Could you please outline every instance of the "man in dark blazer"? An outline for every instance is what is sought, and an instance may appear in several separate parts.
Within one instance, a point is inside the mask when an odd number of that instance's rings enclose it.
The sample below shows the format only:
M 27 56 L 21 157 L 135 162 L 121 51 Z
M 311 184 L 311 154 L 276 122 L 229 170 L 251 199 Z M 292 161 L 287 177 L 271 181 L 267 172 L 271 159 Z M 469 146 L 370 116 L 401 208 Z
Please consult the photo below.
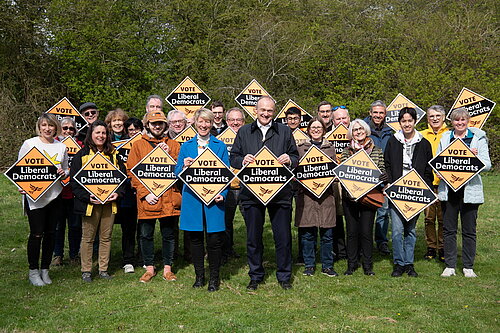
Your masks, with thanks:
M 244 208 L 244 215 L 247 231 L 247 258 L 248 256 L 250 282 L 247 287 L 248 290 L 256 290 L 259 284 L 263 282 L 265 274 L 263 263 L 263 242 L 262 237 L 265 218 L 265 211 L 267 207 L 271 223 L 275 242 L 277 270 L 276 274 L 278 282 L 283 289 L 291 289 L 292 260 L 291 251 L 291 217 L 292 213 L 291 198 L 292 194 L 291 185 L 287 184 L 265 207 L 245 186 L 240 195 L 241 201 Z M 238 132 L 231 151 L 230 159 L 232 167 L 239 169 L 255 160 L 255 154 L 264 146 L 270 149 L 278 158 L 278 162 L 291 168 L 297 167 L 299 157 L 295 142 L 289 127 L 273 121 L 275 110 L 275 101 L 266 95 L 257 100 L 256 111 L 257 120 L 242 127 Z

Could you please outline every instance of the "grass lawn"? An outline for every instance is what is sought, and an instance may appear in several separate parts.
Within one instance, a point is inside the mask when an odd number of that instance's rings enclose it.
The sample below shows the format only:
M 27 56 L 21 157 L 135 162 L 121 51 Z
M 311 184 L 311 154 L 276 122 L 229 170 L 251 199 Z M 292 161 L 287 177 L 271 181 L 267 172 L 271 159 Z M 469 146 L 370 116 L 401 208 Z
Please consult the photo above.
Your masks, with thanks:
M 78 267 L 67 265 L 51 270 L 52 285 L 39 288 L 30 285 L 27 278 L 28 269 L 26 253 L 26 244 L 29 231 L 27 219 L 22 216 L 20 198 L 14 186 L 4 176 L 0 178 L 0 331 L 16 332 L 37 331 L 41 332 L 122 331 L 172 331 L 195 332 L 201 331 L 304 332 L 498 332 L 500 298 L 498 281 L 500 262 L 499 258 L 500 244 L 495 222 L 500 215 L 500 203 L 498 194 L 500 175 L 484 175 L 486 203 L 480 207 L 477 231 L 478 244 L 475 270 L 480 277 L 473 279 L 464 278 L 459 265 L 457 277 L 443 278 L 439 276 L 444 267 L 439 261 L 428 262 L 422 259 L 425 249 L 422 215 L 418 224 L 418 235 L 415 267 L 420 276 L 416 278 L 391 278 L 392 265 L 390 258 L 382 257 L 375 251 L 374 277 L 366 277 L 360 269 L 351 277 L 330 278 L 319 274 L 313 277 L 302 277 L 302 267 L 294 266 L 293 290 L 283 291 L 275 280 L 275 262 L 270 225 L 266 225 L 266 246 L 265 259 L 268 277 L 256 292 L 246 292 L 246 286 L 249 281 L 245 256 L 240 259 L 231 261 L 222 268 L 222 283 L 220 292 L 208 293 L 206 289 L 194 290 L 191 286 L 194 280 L 194 268 L 180 261 L 175 267 L 178 282 L 167 282 L 157 276 L 149 285 L 137 282 L 143 270 L 139 267 L 134 274 L 124 274 L 121 268 L 121 228 L 115 225 L 110 271 L 115 277 L 110 282 L 97 279 L 91 284 L 83 284 Z M 245 254 L 245 226 L 238 212 L 235 224 L 236 249 L 241 254 Z M 337 262 L 335 268 L 341 274 L 346 268 L 346 261 Z M 159 258 L 160 242 L 157 236 L 156 247 Z M 294 258 L 297 250 L 294 241 Z

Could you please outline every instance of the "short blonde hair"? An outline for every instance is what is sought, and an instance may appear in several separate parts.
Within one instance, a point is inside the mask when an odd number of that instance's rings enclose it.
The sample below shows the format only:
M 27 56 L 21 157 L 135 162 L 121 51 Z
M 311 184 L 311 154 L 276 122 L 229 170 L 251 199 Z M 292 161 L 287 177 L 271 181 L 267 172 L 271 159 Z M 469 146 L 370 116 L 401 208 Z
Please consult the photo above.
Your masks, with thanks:
M 50 125 L 54 126 L 56 130 L 53 136 L 54 137 L 60 136 L 62 131 L 61 129 L 61 125 L 59 121 L 57 119 L 55 115 L 47 113 L 43 113 L 38 119 L 36 125 L 36 132 L 39 137 L 41 135 L 40 128 L 41 125 L 43 121 L 45 121 Z
M 196 122 L 201 116 L 201 118 L 209 121 L 213 124 L 214 120 L 214 115 L 212 111 L 208 109 L 204 108 L 200 108 L 194 113 L 193 120 Z
M 471 118 L 469 112 L 463 107 L 459 108 L 458 108 L 452 111 L 450 115 L 450 119 L 451 121 L 456 120 L 463 117 L 464 118 L 468 120 Z
M 348 127 L 347 139 L 352 140 L 353 138 L 352 134 L 354 125 L 358 124 L 363 127 L 366 133 L 367 138 L 368 137 L 371 135 L 371 130 L 368 124 L 363 120 L 359 119 L 354 119 L 350 124 L 349 129 Z

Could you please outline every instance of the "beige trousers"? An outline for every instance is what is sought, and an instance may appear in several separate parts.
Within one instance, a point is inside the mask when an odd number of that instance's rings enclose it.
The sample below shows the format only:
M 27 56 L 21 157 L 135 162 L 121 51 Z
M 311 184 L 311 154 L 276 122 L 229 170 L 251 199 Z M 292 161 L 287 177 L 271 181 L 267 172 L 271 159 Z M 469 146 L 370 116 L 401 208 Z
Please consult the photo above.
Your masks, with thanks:
M 110 257 L 112 232 L 115 216 L 112 212 L 112 203 L 108 203 L 103 205 L 93 205 L 92 216 L 83 216 L 82 226 L 81 255 L 81 272 L 90 272 L 92 269 L 92 263 L 93 245 L 96 233 L 99 231 L 99 251 L 98 255 L 99 265 L 99 271 L 107 271 Z

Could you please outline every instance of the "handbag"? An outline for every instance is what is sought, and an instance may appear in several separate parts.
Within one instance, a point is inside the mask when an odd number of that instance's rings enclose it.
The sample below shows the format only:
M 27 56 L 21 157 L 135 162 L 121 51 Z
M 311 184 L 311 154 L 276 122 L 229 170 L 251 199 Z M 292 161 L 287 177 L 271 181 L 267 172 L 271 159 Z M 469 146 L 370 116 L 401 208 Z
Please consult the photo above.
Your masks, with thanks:
M 359 199 L 359 202 L 364 205 L 373 209 L 377 209 L 383 206 L 383 204 L 385 200 L 383 194 L 380 189 L 376 187 Z

